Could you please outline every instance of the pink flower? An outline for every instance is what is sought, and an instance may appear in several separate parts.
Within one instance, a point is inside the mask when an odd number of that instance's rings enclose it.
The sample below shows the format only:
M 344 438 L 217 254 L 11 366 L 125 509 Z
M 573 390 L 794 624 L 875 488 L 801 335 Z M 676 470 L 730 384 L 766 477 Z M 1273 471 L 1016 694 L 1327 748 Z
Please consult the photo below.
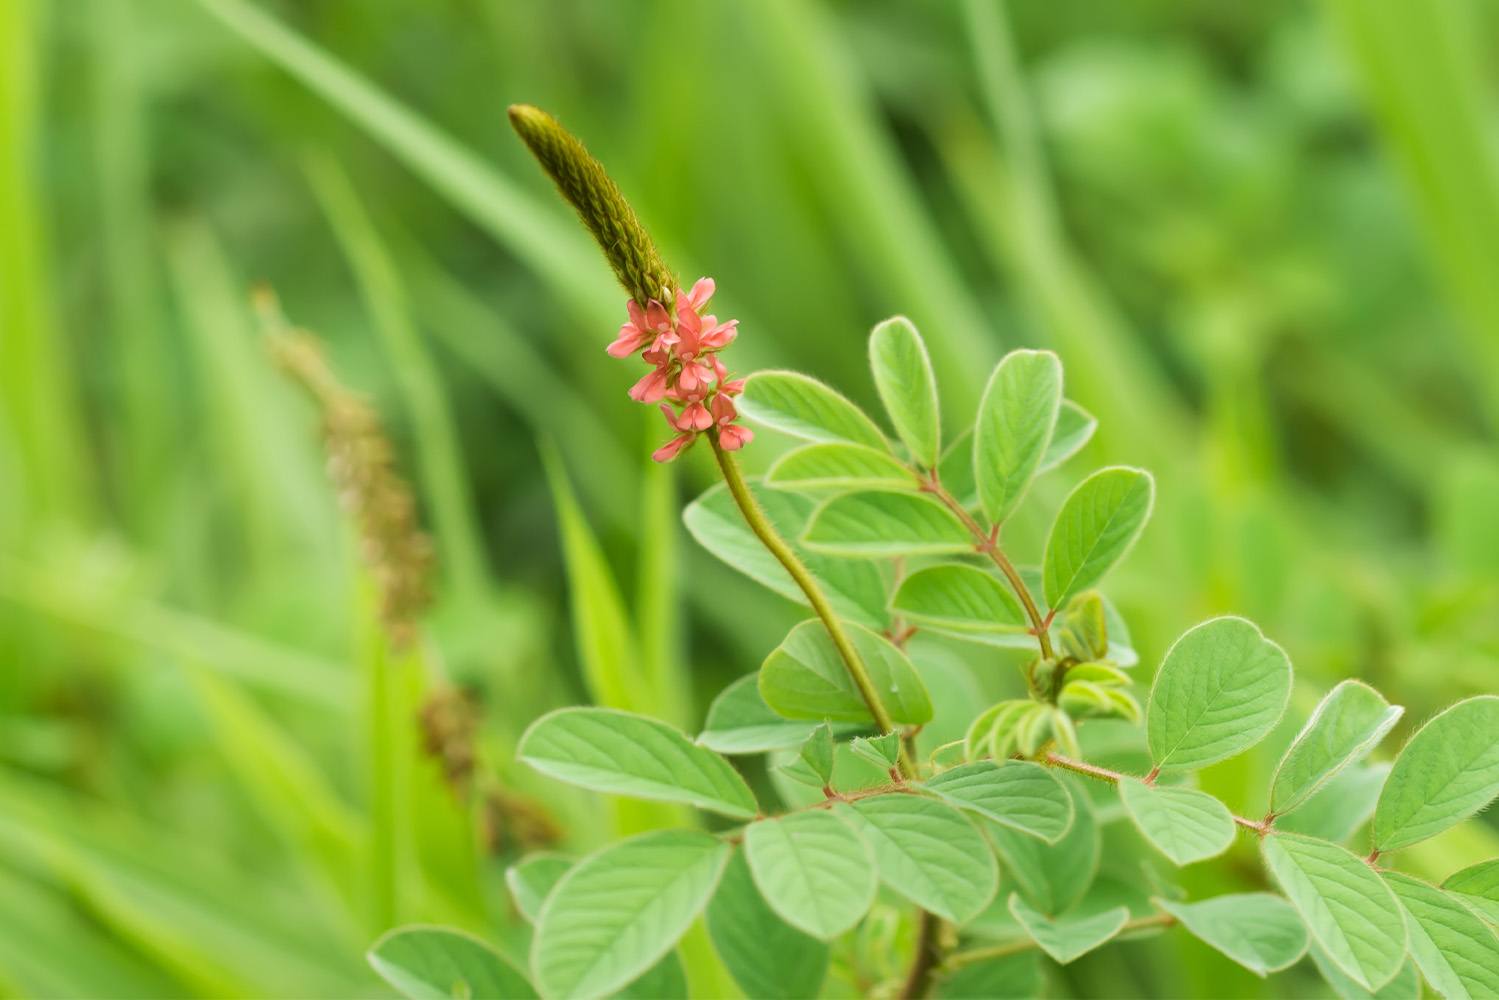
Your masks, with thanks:
M 716 291 L 716 285 L 712 278 L 702 277 L 695 282 L 690 291 L 686 293 L 678 292 L 676 301 L 679 313 L 683 308 L 684 303 L 695 311 L 700 311 Z
M 612 356 L 618 358 L 628 357 L 649 342 L 658 341 L 672 333 L 672 324 L 669 314 L 660 302 L 652 300 L 643 311 L 635 301 L 631 300 L 626 303 L 630 319 L 620 327 L 618 338 L 605 349 Z
M 729 425 L 720 429 L 718 439 L 721 448 L 726 451 L 735 451 L 741 449 L 753 439 L 753 432 L 748 428 L 738 425 Z
M 671 369 L 667 366 L 662 366 L 654 369 L 635 384 L 629 391 L 629 396 L 638 402 L 651 403 L 665 398 L 668 390 L 668 380 Z
M 684 434 L 673 439 L 653 452 L 652 459 L 660 464 L 673 460 L 683 450 L 695 440 L 696 434 Z

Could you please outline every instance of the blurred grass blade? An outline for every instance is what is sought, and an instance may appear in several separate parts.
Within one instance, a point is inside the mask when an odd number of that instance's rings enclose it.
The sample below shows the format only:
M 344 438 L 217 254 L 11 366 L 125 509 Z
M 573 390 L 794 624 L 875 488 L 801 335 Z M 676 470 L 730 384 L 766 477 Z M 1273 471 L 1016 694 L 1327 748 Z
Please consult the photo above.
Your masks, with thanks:
M 445 398 L 441 377 L 412 320 L 407 294 L 396 266 L 344 171 L 330 157 L 316 156 L 306 164 L 315 191 L 355 275 L 413 427 L 422 490 L 431 508 L 438 553 L 438 572 L 451 582 L 461 605 L 480 606 L 488 588 L 482 536 L 475 516 L 461 443 Z
M 680 514 L 672 467 L 646 460 L 642 478 L 639 524 L 639 549 L 636 605 L 640 631 L 640 654 L 644 677 L 650 685 L 658 707 L 656 716 L 680 727 L 694 729 L 691 677 L 684 663 L 684 602 L 679 583 L 681 564 L 679 552 Z

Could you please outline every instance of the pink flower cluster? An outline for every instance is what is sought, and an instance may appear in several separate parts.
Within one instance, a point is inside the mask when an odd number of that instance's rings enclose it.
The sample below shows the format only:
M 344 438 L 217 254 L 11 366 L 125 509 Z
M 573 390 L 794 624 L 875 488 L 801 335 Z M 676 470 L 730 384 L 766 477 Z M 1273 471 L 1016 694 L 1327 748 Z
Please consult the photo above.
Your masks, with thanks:
M 676 291 L 675 316 L 660 302 L 653 299 L 643 308 L 633 300 L 626 303 L 630 319 L 621 326 L 618 338 L 606 349 L 611 356 L 624 359 L 638 352 L 653 369 L 628 391 L 631 398 L 644 403 L 659 402 L 662 413 L 677 436 L 652 453 L 654 461 L 669 462 L 696 440 L 698 434 L 715 429 L 720 446 L 728 452 L 740 449 L 753 438 L 753 431 L 736 423 L 739 415 L 732 398 L 744 390 L 743 379 L 730 379 L 717 353 L 733 341 L 737 331 L 738 320 L 719 323 L 716 316 L 702 312 L 715 290 L 714 280 L 703 276 L 686 292 Z

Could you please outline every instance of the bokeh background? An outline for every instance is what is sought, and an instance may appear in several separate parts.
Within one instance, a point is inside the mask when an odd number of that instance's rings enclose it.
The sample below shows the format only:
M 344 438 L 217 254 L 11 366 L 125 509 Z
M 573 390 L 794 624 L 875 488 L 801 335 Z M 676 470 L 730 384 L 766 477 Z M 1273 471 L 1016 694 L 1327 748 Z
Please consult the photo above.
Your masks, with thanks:
M 1294 717 L 1345 675 L 1365 678 L 1409 710 L 1398 736 L 1453 698 L 1499 688 L 1499 171 L 1495 148 L 1495 7 L 1470 0 L 1297 2 L 764 0 L 5 0 L 0 28 L 0 991 L 25 996 L 344 996 L 379 992 L 360 953 L 392 923 L 441 919 L 517 946 L 502 870 L 521 846 L 581 847 L 652 819 L 535 781 L 510 762 L 515 735 L 541 710 L 593 698 L 655 712 L 693 730 L 722 684 L 753 669 L 800 615 L 700 552 L 680 529 L 679 507 L 712 481 L 705 453 L 659 470 L 645 458 L 666 429 L 623 393 L 636 374 L 603 354 L 624 310 L 605 264 L 506 126 L 505 105 L 525 100 L 553 111 L 605 161 L 682 276 L 714 275 L 719 311 L 742 319 L 736 367 L 797 366 L 873 405 L 863 343 L 871 324 L 897 311 L 913 317 L 934 350 L 950 428 L 968 420 L 990 366 L 1012 346 L 1049 346 L 1063 355 L 1070 394 L 1103 422 L 1085 462 L 1143 464 L 1159 477 L 1159 504 L 1142 543 L 1110 583 L 1149 671 L 1173 636 L 1211 612 L 1245 613 L 1290 650 L 1298 671 Z M 274 286 L 290 319 L 323 337 L 331 370 L 378 409 L 433 543 L 433 603 L 415 653 L 388 648 L 356 540 L 326 478 L 318 412 L 274 364 L 249 302 L 256 281 Z M 1096 955 L 1071 968 L 1069 988 L 1098 995 L 1319 994 L 1306 975 L 1260 985 L 1181 934 Z M 1492 821 L 1438 837 L 1408 860 L 1433 877 L 1499 852 Z M 1048 517 L 1085 465 L 1078 460 L 1043 480 L 1009 538 L 1033 560 Z M 1207 786 L 1248 811 L 1275 761 L 1272 747 L 1208 771 Z M 1219 871 L 1186 876 L 1196 890 L 1257 885 L 1249 849 Z M 762 469 L 782 445 L 763 434 L 745 458 Z

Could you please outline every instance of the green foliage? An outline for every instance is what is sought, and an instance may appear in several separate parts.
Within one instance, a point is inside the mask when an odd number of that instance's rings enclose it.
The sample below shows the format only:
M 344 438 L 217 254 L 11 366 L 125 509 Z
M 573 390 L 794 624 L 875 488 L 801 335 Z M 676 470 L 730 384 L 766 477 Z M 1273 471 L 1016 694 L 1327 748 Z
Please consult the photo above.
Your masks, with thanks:
M 988 761 L 977 761 L 942 772 L 926 782 L 926 787 L 951 803 L 1003 826 L 1055 844 L 1072 826 L 1075 812 L 1073 801 L 1060 781 L 1048 770 L 1030 762 L 1006 761 L 998 764 Z
M 1026 622 L 1025 613 L 1017 600 L 1003 582 L 991 573 L 967 564 L 953 563 L 931 566 L 915 571 L 902 581 L 892 603 L 892 610 L 923 626 L 958 632 L 1011 632 L 1023 630 Z
M 1267 893 L 1246 893 L 1220 896 L 1191 903 L 1159 899 L 1154 902 L 1197 938 L 1261 977 L 1292 966 L 1305 955 L 1308 947 L 1308 934 L 1296 910 L 1280 897 Z
M 900 438 L 916 463 L 925 468 L 934 468 L 941 453 L 940 415 L 935 375 L 924 343 L 908 319 L 896 317 L 876 325 L 869 338 L 870 362 L 878 394 Z
M 873 722 L 861 693 L 845 669 L 841 656 L 823 625 L 815 620 L 798 624 L 764 662 L 759 675 L 759 691 L 766 704 L 787 719 L 825 719 L 844 722 Z M 883 637 L 860 626 L 849 625 L 850 636 L 868 670 L 874 689 L 885 703 L 895 721 L 919 725 L 932 719 L 932 705 L 923 683 L 906 654 Z
M 404 927 L 384 935 L 370 948 L 367 958 L 377 973 L 404 996 L 413 1000 L 446 1000 L 455 996 L 471 997 L 475 1000 L 509 1000 L 513 998 L 533 998 L 537 996 L 527 979 L 493 948 L 471 935 L 441 927 Z
M 875 423 L 849 400 L 822 382 L 803 374 L 787 371 L 762 371 L 748 379 L 740 404 L 742 411 L 754 421 L 792 436 L 814 441 L 861 444 L 878 450 L 888 450 L 889 444 Z
M 835 743 L 831 727 L 828 723 L 824 723 L 814 729 L 802 744 L 799 754 L 800 760 L 807 765 L 820 781 L 823 786 L 829 785 L 832 779 L 834 761 Z
M 1469 817 L 1499 795 L 1499 696 L 1482 696 L 1461 701 L 1427 723 L 1400 752 L 1380 796 L 1374 819 L 1374 846 L 1381 852 L 1404 848 L 1432 836 Z
M 1467 906 L 1440 890 L 1409 876 L 1394 872 L 1386 872 L 1382 875 L 1399 900 L 1405 916 L 1410 942 L 1410 953 L 1428 983 L 1443 997 L 1479 997 L 1499 994 L 1499 935 Z
M 787 719 L 771 709 L 760 695 L 758 676 L 744 676 L 723 689 L 709 707 L 704 730 L 696 739 L 699 744 L 717 752 L 728 754 L 753 754 L 799 746 L 815 729 L 814 723 Z
M 1123 928 L 1129 917 L 1126 907 L 1116 907 L 1093 915 L 1050 918 L 1038 912 L 1018 894 L 1010 896 L 1009 911 L 1043 951 L 1060 964 L 1067 964 L 1102 945 L 1117 935 Z
M 963 924 L 988 905 L 998 888 L 998 869 L 995 857 L 976 827 L 962 813 L 941 801 L 910 794 L 892 793 L 858 800 L 838 811 L 853 823 L 873 848 L 881 879 L 897 892 L 929 912 L 955 924 Z
M 1118 784 L 1121 801 L 1130 817 L 1148 840 L 1176 865 L 1186 865 L 1222 854 L 1232 843 L 1234 836 L 1234 822 L 1226 806 L 1209 794 L 1192 789 L 1169 786 L 1149 785 L 1127 778 Z
M 1100 470 L 1081 483 L 1067 499 L 1058 514 L 1048 538 L 1043 566 L 1045 599 L 1052 609 L 1060 608 L 1073 595 L 1096 585 L 1133 545 L 1149 516 L 1154 502 L 1154 482 L 1150 474 L 1138 469 L 1118 467 Z
M 928 497 L 901 493 L 863 492 L 834 497 L 823 503 L 815 512 L 802 538 L 803 544 L 811 550 L 834 555 L 881 557 L 954 554 L 968 551 L 973 543 L 969 531 L 956 516 L 939 502 Z
M 1377 691 L 1359 681 L 1347 680 L 1337 685 L 1321 702 L 1280 762 L 1271 785 L 1270 808 L 1273 813 L 1286 813 L 1297 807 L 1346 767 L 1368 753 L 1398 721 L 1404 708 L 1389 705 Z
M 811 811 L 755 822 L 745 829 L 744 846 L 753 880 L 772 909 L 789 924 L 820 940 L 831 940 L 854 926 L 872 906 L 878 881 L 875 854 L 868 841 L 832 812 Z
M 750 788 L 727 761 L 712 751 L 694 744 L 688 738 L 667 725 L 645 717 L 603 708 L 570 708 L 557 710 L 537 720 L 523 735 L 517 749 L 518 756 L 534 768 L 557 779 L 597 791 L 663 801 L 681 802 L 732 817 L 747 818 L 756 814 L 758 808 Z
M 1499 926 L 1499 858 L 1465 868 L 1449 876 L 1442 884 L 1442 889 L 1451 895 L 1459 898 L 1482 915 L 1490 924 Z
M 755 884 L 743 852 L 735 851 L 705 915 L 715 948 L 739 986 L 748 996 L 797 1000 L 817 993 L 827 973 L 830 952 L 826 944 L 786 923 L 768 906 Z
M 973 436 L 974 479 L 983 512 L 991 523 L 1003 522 L 1020 502 L 1043 461 L 1052 438 L 1062 398 L 1062 364 L 1053 352 L 1018 350 L 1006 355 L 994 370 L 983 395 Z
M 915 488 L 918 484 L 906 466 L 887 452 L 863 445 L 844 443 L 809 444 L 789 452 L 776 461 L 766 473 L 765 482 L 767 486 L 814 495 L 874 490 L 889 491 Z

